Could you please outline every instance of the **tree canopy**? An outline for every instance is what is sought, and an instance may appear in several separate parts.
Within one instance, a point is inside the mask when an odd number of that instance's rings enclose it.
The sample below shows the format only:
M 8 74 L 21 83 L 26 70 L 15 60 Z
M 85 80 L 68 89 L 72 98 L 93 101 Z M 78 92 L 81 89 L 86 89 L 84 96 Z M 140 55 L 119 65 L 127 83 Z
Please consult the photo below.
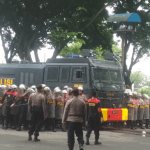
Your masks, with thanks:
M 105 21 L 108 15 L 108 14 L 105 8 L 98 16 L 94 16 L 99 12 L 99 10 L 105 6 L 106 0 L 96 0 L 92 1 L 88 0 L 70 0 L 57 0 L 53 1 L 43 0 L 2 0 L 0 3 L 0 33 L 2 38 L 2 42 L 5 53 L 6 62 L 10 62 L 17 53 L 22 60 L 24 58 L 32 62 L 32 59 L 30 53 L 31 51 L 35 51 L 36 61 L 39 61 L 37 53 L 37 50 L 43 47 L 47 44 L 49 44 L 53 46 L 55 50 L 53 57 L 55 58 L 60 52 L 64 48 L 66 47 L 68 43 L 73 41 L 75 38 L 84 40 L 86 42 L 81 46 L 84 48 L 94 48 L 100 45 L 106 49 L 111 49 L 112 35 L 112 30 L 108 28 L 108 27 Z M 89 23 L 92 19 L 92 21 L 89 25 Z

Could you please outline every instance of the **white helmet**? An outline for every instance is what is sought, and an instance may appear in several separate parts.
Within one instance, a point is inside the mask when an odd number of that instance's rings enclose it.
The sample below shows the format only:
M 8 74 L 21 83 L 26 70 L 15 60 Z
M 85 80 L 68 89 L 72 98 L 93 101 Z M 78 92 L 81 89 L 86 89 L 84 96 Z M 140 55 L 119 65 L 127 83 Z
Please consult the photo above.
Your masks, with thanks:
M 64 89 L 68 89 L 68 86 L 66 85 L 65 84 Z
M 17 87 L 14 83 L 11 87 L 11 89 L 16 89 Z
M 44 88 L 47 86 L 45 84 L 41 84 L 43 89 Z
M 61 90 L 59 89 L 61 88 L 57 87 L 53 89 L 55 90 L 54 91 L 55 93 L 57 89 Z
M 3 89 L 6 89 L 6 85 L 1 85 L 2 90 Z
M 126 89 L 124 93 L 128 93 L 127 94 L 131 92 L 131 89 Z
M 24 89 L 25 90 L 26 89 L 24 84 L 20 84 L 19 87 L 19 89 Z
M 33 88 L 32 89 L 37 87 L 34 85 L 33 85 L 29 88 Z
M 60 93 L 62 91 L 58 88 L 57 87 L 54 91 L 54 93 Z
M 78 90 L 83 90 L 83 88 L 84 87 L 80 86 L 79 85 Z
M 67 90 L 69 92 L 73 90 L 70 86 Z
M 44 90 L 45 91 L 51 91 L 49 87 L 45 87 Z
M 32 85 L 30 88 L 34 90 L 36 93 L 37 90 L 35 85 Z
M 27 91 L 27 93 L 35 93 L 35 92 L 32 88 L 28 88 Z
M 67 90 L 62 90 L 62 94 L 67 94 Z
M 131 96 L 132 96 L 132 92 L 129 92 L 128 95 Z

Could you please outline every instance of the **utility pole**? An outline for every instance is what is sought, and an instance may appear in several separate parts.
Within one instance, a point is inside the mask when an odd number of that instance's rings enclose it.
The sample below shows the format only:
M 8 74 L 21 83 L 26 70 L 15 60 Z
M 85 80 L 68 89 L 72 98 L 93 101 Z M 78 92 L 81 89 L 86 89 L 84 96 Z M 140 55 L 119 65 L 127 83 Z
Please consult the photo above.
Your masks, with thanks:
M 121 34 L 122 42 L 122 58 L 121 62 L 122 66 L 122 70 L 124 71 L 125 57 L 126 51 L 125 53 L 125 48 L 126 34 L 128 32 L 135 32 L 135 30 L 127 30 L 126 28 L 122 30 L 117 30 L 113 32 L 120 33 Z

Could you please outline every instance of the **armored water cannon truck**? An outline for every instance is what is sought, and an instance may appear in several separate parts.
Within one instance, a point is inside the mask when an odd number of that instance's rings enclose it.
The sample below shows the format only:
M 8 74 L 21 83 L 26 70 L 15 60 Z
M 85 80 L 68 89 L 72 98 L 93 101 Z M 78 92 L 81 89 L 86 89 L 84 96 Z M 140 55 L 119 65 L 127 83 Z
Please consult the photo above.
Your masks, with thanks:
M 123 112 L 123 109 L 118 108 L 124 103 L 124 80 L 121 65 L 117 60 L 113 58 L 113 55 L 107 55 L 106 60 L 99 60 L 94 58 L 91 54 L 90 50 L 83 50 L 82 57 L 74 56 L 72 53 L 72 57 L 68 55 L 68 58 L 52 59 L 48 59 L 46 63 L 20 63 L 0 64 L 0 84 L 8 85 L 13 84 L 19 85 L 20 84 L 24 84 L 28 87 L 32 85 L 37 85 L 42 83 L 48 85 L 52 90 L 58 86 L 62 89 L 66 84 L 70 87 L 75 87 L 82 86 L 84 89 L 84 94 L 86 94 L 88 98 L 91 96 L 91 90 L 94 89 L 97 91 L 101 102 L 101 107 L 103 108 L 104 120 L 107 121 L 115 121 L 116 119 L 119 121 L 126 120 L 126 113 Z M 125 117 L 122 116 L 123 113 Z

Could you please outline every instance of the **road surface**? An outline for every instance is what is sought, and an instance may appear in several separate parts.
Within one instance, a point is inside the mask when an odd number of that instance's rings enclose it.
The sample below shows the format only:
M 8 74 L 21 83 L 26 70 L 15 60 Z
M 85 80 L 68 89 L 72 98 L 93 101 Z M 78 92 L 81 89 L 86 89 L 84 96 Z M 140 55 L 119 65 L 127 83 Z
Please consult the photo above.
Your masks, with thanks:
M 28 141 L 27 142 L 28 135 L 27 131 L 20 131 L 20 132 L 10 129 L 6 130 L 0 129 L 0 150 L 66 150 L 68 149 L 67 144 L 67 134 L 68 133 L 59 131 L 55 133 L 50 131 L 44 132 L 40 132 L 40 136 L 38 137 L 42 140 L 40 142 Z M 102 145 L 94 145 L 94 134 L 92 133 L 90 140 L 90 146 L 86 146 L 85 144 L 84 149 L 86 150 L 146 150 L 150 149 L 150 136 L 148 135 L 143 135 L 141 132 L 141 135 L 135 135 L 122 133 L 118 133 L 109 131 L 101 131 L 100 141 L 102 142 Z M 79 148 L 78 149 L 77 139 L 76 141 L 74 150 L 78 150 Z M 85 136 L 86 132 L 84 132 L 84 138 L 85 140 Z

